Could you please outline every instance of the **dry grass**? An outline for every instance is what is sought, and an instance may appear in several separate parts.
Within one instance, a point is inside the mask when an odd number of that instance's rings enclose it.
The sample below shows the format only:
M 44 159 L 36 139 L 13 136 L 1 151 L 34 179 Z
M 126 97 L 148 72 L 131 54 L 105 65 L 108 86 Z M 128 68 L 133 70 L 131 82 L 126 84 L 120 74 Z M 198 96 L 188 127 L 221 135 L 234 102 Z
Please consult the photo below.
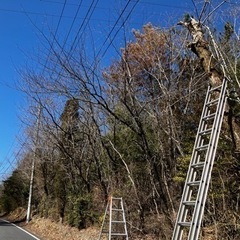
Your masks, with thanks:
M 93 227 L 82 230 L 78 230 L 77 228 L 73 228 L 59 223 L 54 222 L 48 219 L 38 218 L 34 218 L 30 223 L 22 227 L 39 237 L 40 239 L 47 240 L 96 240 L 98 237 L 99 233 L 99 229 Z
M 35 216 L 27 225 L 25 221 L 26 217 L 26 210 L 22 208 L 19 208 L 4 218 L 19 225 L 23 228 L 32 233 L 42 240 L 94 240 L 98 239 L 100 229 L 96 227 L 91 227 L 82 230 L 58 223 L 49 219 L 41 218 Z M 215 240 L 214 236 L 214 232 L 212 228 L 203 228 L 204 235 L 201 239 L 204 240 Z M 150 235 L 135 236 L 131 236 L 131 239 L 136 240 L 158 240 L 162 238 L 156 238 L 156 236 L 149 234 Z M 151 221 L 152 223 L 155 221 Z
M 99 233 L 99 229 L 94 227 L 92 227 L 82 230 L 78 230 L 78 229 L 55 222 L 49 219 L 39 218 L 35 216 L 27 225 L 26 222 L 26 210 L 22 208 L 18 208 L 13 212 L 6 216 L 4 216 L 4 218 L 11 222 L 15 223 L 28 231 L 32 233 L 42 240 L 96 240 L 98 237 Z

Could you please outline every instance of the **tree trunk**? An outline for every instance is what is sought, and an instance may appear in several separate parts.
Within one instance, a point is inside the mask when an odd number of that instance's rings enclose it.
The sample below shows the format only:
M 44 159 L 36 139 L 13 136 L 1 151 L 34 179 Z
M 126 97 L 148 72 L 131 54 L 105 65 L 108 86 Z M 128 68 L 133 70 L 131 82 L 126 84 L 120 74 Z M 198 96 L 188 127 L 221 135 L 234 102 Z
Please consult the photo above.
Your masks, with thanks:
M 208 46 L 208 42 L 204 38 L 202 26 L 200 22 L 195 20 L 194 18 L 190 17 L 185 21 L 181 21 L 177 24 L 183 26 L 187 28 L 189 32 L 192 37 L 193 41 L 187 45 L 198 57 L 200 59 L 202 66 L 204 70 L 209 76 L 211 86 L 214 87 L 220 85 L 222 82 L 224 77 L 224 71 L 221 67 L 221 63 L 216 59 L 210 50 Z M 235 107 L 230 104 L 229 103 L 227 107 L 228 119 L 224 119 L 224 124 L 228 124 L 232 139 L 234 152 L 240 152 L 240 126 L 238 117 L 233 114 L 232 108 Z M 216 96 L 220 93 L 216 91 Z

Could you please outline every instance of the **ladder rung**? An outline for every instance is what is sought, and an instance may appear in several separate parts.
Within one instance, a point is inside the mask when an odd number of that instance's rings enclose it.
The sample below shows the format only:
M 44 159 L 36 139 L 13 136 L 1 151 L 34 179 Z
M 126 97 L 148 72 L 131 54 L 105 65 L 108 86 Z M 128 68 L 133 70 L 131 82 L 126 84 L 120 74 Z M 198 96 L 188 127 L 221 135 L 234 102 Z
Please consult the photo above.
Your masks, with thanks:
M 124 233 L 111 233 L 112 236 L 126 236 L 128 234 Z
M 195 206 L 196 201 L 185 201 L 182 203 L 186 206 Z
M 218 103 L 219 101 L 218 97 L 217 99 L 215 99 L 211 101 L 206 103 L 206 106 L 209 107 L 214 105 Z
M 205 144 L 207 145 L 203 145 L 194 149 L 197 151 L 200 151 L 207 150 L 209 146 L 209 144 Z
M 179 225 L 182 227 L 190 227 L 191 226 L 191 222 L 178 222 L 178 226 Z
M 200 132 L 199 131 L 199 135 L 206 135 L 211 133 L 212 129 L 213 128 L 209 128 L 209 129 L 204 130 Z
M 122 198 L 120 198 L 112 197 L 112 200 L 122 200 Z
M 123 212 L 123 209 L 112 208 L 112 211 L 118 211 Z
M 221 89 L 222 85 L 221 85 L 214 87 L 209 90 L 211 92 L 215 91 L 219 89 Z
M 200 181 L 191 181 L 193 182 L 188 182 L 187 185 L 190 186 L 198 186 L 200 183 Z
M 202 118 L 202 120 L 210 120 L 214 118 L 216 114 L 217 113 L 214 113 L 210 114 Z
M 125 223 L 125 221 L 112 220 L 112 223 Z
M 204 162 L 197 162 L 199 163 L 195 163 L 190 166 L 193 168 L 202 168 L 204 166 Z

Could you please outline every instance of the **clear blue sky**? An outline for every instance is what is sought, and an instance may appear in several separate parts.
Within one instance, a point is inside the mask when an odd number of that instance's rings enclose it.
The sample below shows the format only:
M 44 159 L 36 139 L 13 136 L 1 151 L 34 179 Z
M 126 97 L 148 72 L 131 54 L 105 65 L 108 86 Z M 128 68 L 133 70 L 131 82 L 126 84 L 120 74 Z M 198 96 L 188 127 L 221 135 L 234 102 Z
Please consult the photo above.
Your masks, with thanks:
M 0 107 L 1 111 L 0 118 L 0 178 L 5 177 L 5 172 L 11 171 L 12 167 L 9 162 L 15 164 L 15 155 L 18 151 L 20 147 L 17 140 L 23 129 L 19 117 L 24 115 L 25 100 L 23 94 L 14 88 L 14 83 L 19 77 L 17 70 L 23 67 L 27 64 L 31 64 L 31 59 L 27 56 L 29 53 L 39 55 L 36 49 L 41 46 L 41 42 L 37 36 L 40 32 L 32 25 L 31 20 L 39 28 L 48 35 L 48 28 L 55 32 L 58 26 L 58 35 L 65 37 L 70 27 L 79 4 L 81 0 L 67 0 L 63 9 L 65 0 L 0 0 L 0 47 L 1 51 L 0 60 Z M 130 17 L 127 22 L 129 30 L 133 28 L 140 29 L 142 25 L 151 21 L 154 25 L 165 26 L 176 23 L 187 11 L 193 13 L 194 8 L 192 0 L 140 0 L 133 10 Z M 96 42 L 102 43 L 118 18 L 119 14 L 128 1 L 126 0 L 103 0 L 97 1 L 83 0 L 72 31 L 69 40 L 75 34 L 81 25 L 84 18 L 91 3 L 97 4 L 89 22 Z M 126 12 L 124 14 L 123 19 L 125 19 L 137 0 L 131 0 Z M 109 50 L 105 57 L 111 58 L 111 50 Z M 117 24 L 121 25 L 122 21 Z M 116 33 L 113 32 L 111 37 Z

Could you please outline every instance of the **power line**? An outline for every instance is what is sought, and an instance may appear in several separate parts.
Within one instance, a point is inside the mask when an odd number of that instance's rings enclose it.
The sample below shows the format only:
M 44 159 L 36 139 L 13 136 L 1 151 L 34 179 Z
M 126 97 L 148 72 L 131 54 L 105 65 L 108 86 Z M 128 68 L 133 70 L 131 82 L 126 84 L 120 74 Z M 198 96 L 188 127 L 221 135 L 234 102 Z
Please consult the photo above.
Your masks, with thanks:
M 172 5 L 157 3 L 152 2 L 140 1 L 142 0 L 138 1 L 137 0 L 135 1 L 140 3 L 138 4 L 142 4 L 156 6 L 171 8 L 180 9 L 186 9 L 186 7 L 184 6 L 176 5 Z
M 17 161 L 16 161 L 18 156 L 19 156 L 22 150 L 26 143 L 26 139 L 25 141 L 22 145 L 18 151 L 12 159 L 12 160 L 6 157 L 5 160 L 7 160 L 7 164 L 2 162 L 2 165 L 0 169 L 0 174 L 3 175 L 5 174 L 6 175 L 10 174 L 9 170 L 10 170 L 11 167 L 13 172 L 13 170 L 16 166 Z M 1 176 L 0 181 L 3 179 L 3 176 Z M 14 153 L 10 154 L 13 155 L 13 154 Z
M 53 14 L 43 13 L 30 11 L 20 10 L 6 9 L 0 8 L 0 11 L 10 12 L 23 14 L 36 15 L 48 17 L 54 17 L 59 18 L 60 16 L 61 15 Z M 95 21 L 108 22 L 109 22 L 109 20 L 105 20 L 101 18 L 92 18 L 91 20 Z M 75 19 L 75 18 L 76 17 L 64 15 L 63 14 L 62 18 Z M 78 17 L 76 19 L 86 19 L 83 17 Z M 80 5 L 75 5 L 78 6 Z M 111 20 L 110 22 L 112 22 Z
M 0 8 L 0 11 L 10 12 L 17 13 L 26 14 L 37 15 L 46 16 L 55 17 L 59 17 L 59 15 L 53 14 L 49 14 L 37 12 L 29 11 L 20 10 L 8 9 L 4 8 Z M 72 16 L 63 16 L 66 18 L 72 18 Z
M 72 55 L 71 54 L 76 48 L 77 44 L 75 44 L 77 41 L 78 38 L 79 40 L 82 36 L 86 27 L 90 20 L 96 8 L 99 1 L 100 0 L 97 0 L 95 3 L 95 0 L 93 0 L 90 5 L 81 24 L 75 36 L 73 43 L 72 42 L 71 47 L 69 53 L 68 53 L 70 56 L 68 56 L 68 58 Z M 74 20 L 75 20 L 78 14 L 82 1 L 81 2 L 78 7 L 77 12 L 76 12 Z M 64 49 L 63 49 L 66 43 L 67 40 L 66 38 L 64 44 L 61 49 L 61 53 L 62 53 Z M 71 27 L 67 35 L 67 39 L 68 37 L 70 33 Z M 58 77 L 60 76 L 61 72 L 59 72 Z M 79 35 L 82 30 L 82 32 L 80 36 Z M 55 66 L 56 68 L 56 65 Z
M 18 152 L 14 158 L 10 157 L 11 158 L 5 157 L 5 163 L 7 160 L 8 164 L 7 166 L 6 163 L 1 166 L 0 171 L 1 174 L 6 174 L 9 170 L 10 168 L 14 169 L 15 168 L 16 160 L 22 149 L 25 144 L 24 142 L 24 145 L 20 148 Z M 66 1 L 68 0 L 65 0 L 60 16 L 58 21 L 56 29 L 53 35 L 53 41 L 50 45 L 51 49 L 53 48 L 54 40 L 56 40 L 56 37 L 63 15 L 66 5 Z M 49 58 L 49 54 L 48 56 L 45 63 L 44 68 L 46 68 L 47 62 Z M 27 14 L 26 12 L 22 11 L 23 13 Z M 13 153 L 12 154 L 13 156 Z
M 100 53 L 102 50 L 104 46 L 109 39 L 112 33 L 120 20 L 127 8 L 131 1 L 132 0 L 128 0 L 128 1 L 125 6 L 123 10 L 121 12 L 115 23 L 107 36 L 101 47 L 98 52 L 96 56 L 96 59 L 100 54 Z
M 45 0 L 41 0 L 42 2 L 46 2 L 56 4 L 64 4 L 62 2 L 56 1 Z M 66 5 L 73 6 L 78 6 L 78 4 L 73 3 L 69 3 Z M 110 8 L 104 7 L 98 7 L 98 9 L 108 9 Z M 87 5 L 82 5 L 83 7 L 87 7 Z
M 86 20 L 87 20 L 87 17 L 89 22 L 90 18 L 91 17 L 93 12 L 96 8 L 96 6 L 99 0 L 95 3 L 94 8 L 93 5 L 95 1 L 96 0 L 93 0 L 91 3 L 85 16 L 83 19 L 82 23 L 79 28 L 74 40 L 71 47 L 69 55 L 72 52 L 76 41 L 77 41 L 78 36 L 84 25 Z M 76 12 L 73 20 L 66 37 L 64 41 L 63 46 L 62 46 L 58 43 L 56 39 L 54 39 L 57 44 L 61 50 L 60 54 L 62 54 L 68 38 L 75 22 L 79 12 L 80 8 L 82 4 L 82 1 L 81 1 L 78 6 L 78 8 Z M 55 52 L 55 56 L 58 56 L 53 49 L 53 44 L 50 44 L 50 49 Z M 93 6 L 93 11 L 91 13 L 90 17 L 88 18 L 88 16 L 92 8 Z M 47 60 L 45 63 L 44 69 L 46 68 Z M 57 62 L 53 68 L 56 69 L 57 64 Z M 60 76 L 61 72 L 59 72 L 58 74 L 58 78 Z M 53 69 L 51 76 L 52 77 L 54 71 Z M 60 56 L 58 57 L 57 57 L 60 62 Z
M 50 45 L 50 49 L 53 49 L 53 45 L 55 41 L 56 43 L 56 36 L 61 22 L 64 10 L 65 10 L 66 2 L 68 0 L 65 0 L 62 9 L 57 25 L 55 32 L 53 36 L 53 40 L 51 44 Z M 50 51 L 45 62 L 43 70 L 44 71 L 47 65 L 49 59 L 50 53 Z
M 63 49 L 67 41 L 71 31 L 72 31 L 72 29 L 78 15 L 80 8 L 82 4 L 82 0 L 81 0 L 79 4 L 76 12 L 72 23 L 69 30 L 64 42 L 63 47 Z
M 6 155 L 2 161 L 0 163 L 0 172 L 2 168 L 3 169 L 4 169 L 4 165 L 7 161 L 8 163 L 8 164 L 12 165 L 16 158 L 16 156 L 20 155 L 19 154 L 18 152 L 14 157 L 14 155 L 13 149 L 17 148 L 18 146 L 16 142 L 16 136 L 12 143 L 6 154 Z M 22 125 L 18 131 L 18 136 L 22 130 Z M 12 159 L 14 158 L 14 160 L 11 161 L 11 159 Z
M 73 20 L 66 36 L 62 46 L 60 46 L 60 45 L 56 39 L 56 38 L 55 36 L 52 43 L 50 43 L 50 51 L 51 49 L 54 53 L 55 51 L 53 49 L 53 45 L 54 41 L 58 43 L 57 44 L 60 48 L 61 49 L 60 56 L 63 53 L 65 45 L 66 45 L 68 39 L 73 27 L 78 15 L 80 8 L 82 4 L 82 0 L 81 0 L 79 4 L 76 12 L 74 16 Z M 50 52 L 49 52 L 48 56 L 44 64 L 43 71 L 44 72 L 47 67 L 47 63 L 49 58 Z M 56 62 L 54 66 L 51 70 L 52 72 L 50 78 L 52 78 L 52 76 L 56 69 L 57 65 L 57 64 Z M 58 74 L 58 78 L 60 76 L 61 72 L 59 72 Z M 64 5 L 65 6 L 66 4 L 66 0 Z
M 65 0 L 64 3 L 60 16 L 57 26 L 54 36 L 56 36 L 56 35 L 58 31 L 58 29 L 60 25 L 61 19 L 62 21 L 63 12 L 64 12 L 67 0 Z
M 126 22 L 129 18 L 136 6 L 139 2 L 139 0 L 137 0 L 133 6 L 132 7 L 127 16 L 124 20 L 123 22 L 115 33 L 113 37 L 110 41 L 110 42 L 105 50 L 102 55 L 101 58 L 103 58 L 108 50 L 112 44 L 114 40 L 123 26 L 124 26 Z M 98 52 L 96 56 L 96 58 L 99 57 L 101 51 L 108 40 L 109 40 L 112 33 L 114 29 L 115 28 L 122 17 L 127 7 L 131 1 L 132 0 L 129 0 L 125 6 L 125 7 L 122 11 L 113 27 L 105 40 L 102 46 Z
M 139 4 L 149 5 L 156 6 L 165 7 L 179 9 L 186 9 L 186 7 L 185 6 L 175 5 L 164 4 L 153 2 L 142 1 L 140 0 L 141 1 L 134 0 L 136 1 L 132 0 L 130 1 L 133 2 L 137 2 L 135 1 L 139 2 Z M 40 0 L 43 2 L 45 2 L 57 4 L 63 4 L 62 2 L 58 1 L 44 0 Z M 70 3 L 68 4 L 71 5 L 76 5 L 78 4 Z M 99 8 L 106 9 L 108 8 L 101 7 Z
M 95 0 L 93 0 L 87 12 L 81 25 L 80 28 L 79 28 L 77 33 L 73 42 L 70 50 L 70 51 L 70 55 L 72 50 L 75 50 L 76 46 L 75 48 L 74 45 L 77 40 L 78 36 L 84 25 L 84 23 L 87 19 L 89 12 L 90 14 L 90 18 L 89 16 L 87 23 L 85 25 L 84 29 L 85 31 L 85 29 L 91 18 L 93 14 L 93 12 L 94 12 L 99 1 L 100 0 L 97 0 L 94 6 L 93 5 L 94 4 Z M 91 13 L 90 12 L 92 7 L 93 6 L 93 9 Z M 83 31 L 82 32 L 81 37 L 82 35 L 84 31 Z

